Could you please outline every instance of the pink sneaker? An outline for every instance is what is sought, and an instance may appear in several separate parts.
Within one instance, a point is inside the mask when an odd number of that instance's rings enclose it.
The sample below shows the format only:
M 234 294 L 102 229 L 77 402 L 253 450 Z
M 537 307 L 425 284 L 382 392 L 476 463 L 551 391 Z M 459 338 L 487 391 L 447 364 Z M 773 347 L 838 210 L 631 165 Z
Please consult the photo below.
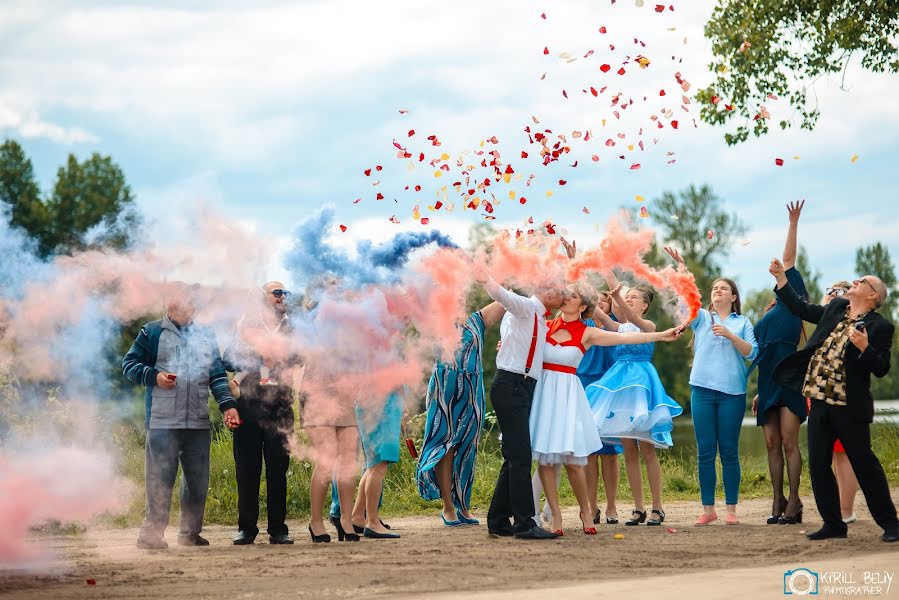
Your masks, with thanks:
M 694 524 L 696 526 L 705 526 L 717 520 L 718 518 L 716 513 L 712 513 L 711 515 L 703 513 L 697 520 Z
M 736 514 L 731 513 L 727 513 L 725 517 L 725 523 L 728 525 L 736 525 L 740 523 L 740 522 Z

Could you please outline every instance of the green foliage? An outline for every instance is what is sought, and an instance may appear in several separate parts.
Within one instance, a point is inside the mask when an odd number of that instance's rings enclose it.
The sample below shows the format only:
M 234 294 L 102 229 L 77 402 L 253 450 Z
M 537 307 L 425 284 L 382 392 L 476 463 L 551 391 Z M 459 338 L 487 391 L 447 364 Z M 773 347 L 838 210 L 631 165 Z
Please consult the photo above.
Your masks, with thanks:
M 767 94 L 774 94 L 800 114 L 800 128 L 813 130 L 820 113 L 816 102 L 808 103 L 808 92 L 820 77 L 846 71 L 853 56 L 857 57 L 862 68 L 874 72 L 896 73 L 899 69 L 899 53 L 896 41 L 899 37 L 899 12 L 895 0 L 830 0 L 826 1 L 794 0 L 720 0 L 705 28 L 705 35 L 711 41 L 714 58 L 709 67 L 715 78 L 711 85 L 696 94 L 702 105 L 700 116 L 705 122 L 715 125 L 731 125 L 732 129 L 724 134 L 729 146 L 748 140 L 750 132 L 757 137 L 769 131 L 768 119 L 758 117 L 764 104 L 771 104 Z M 785 119 L 778 123 L 782 130 L 791 127 L 791 120 Z M 713 97 L 722 98 L 718 104 L 712 102 Z M 732 106 L 734 110 L 726 110 L 725 104 Z
M 816 303 L 823 297 L 825 287 L 822 283 L 822 273 L 812 266 L 807 252 L 804 246 L 800 245 L 799 248 L 796 261 L 796 268 L 802 276 L 808 295 L 809 302 Z
M 735 213 L 728 212 L 721 207 L 721 200 L 707 184 L 698 189 L 692 185 L 679 193 L 666 192 L 657 200 L 651 217 L 658 227 L 664 244 L 673 244 L 678 248 L 696 279 L 701 292 L 708 292 L 713 280 L 721 270 L 721 260 L 728 256 L 738 237 L 746 234 L 747 228 Z M 713 231 L 713 237 L 709 241 L 707 231 Z
M 858 248 L 856 252 L 855 266 L 856 274 L 860 277 L 867 275 L 874 275 L 880 278 L 890 292 L 884 305 L 878 309 L 879 313 L 888 319 L 894 321 L 897 316 L 897 280 L 894 266 L 888 249 L 883 243 L 878 242 L 872 245 Z
M 888 249 L 882 243 L 878 242 L 869 246 L 858 248 L 856 252 L 856 265 L 855 269 L 858 276 L 875 275 L 883 281 L 890 293 L 885 304 L 877 310 L 884 317 L 894 322 L 899 315 L 897 311 L 897 292 L 895 268 Z M 894 334 L 891 359 L 891 368 L 889 374 L 882 379 L 872 378 L 872 392 L 875 398 L 882 399 L 894 399 L 899 398 L 899 332 Z
M 66 165 L 58 169 L 56 182 L 49 198 L 41 198 L 34 177 L 32 165 L 19 144 L 8 139 L 0 148 L 0 200 L 11 206 L 13 224 L 23 228 L 37 244 L 39 254 L 43 257 L 71 252 L 97 246 L 124 248 L 130 243 L 141 221 L 134 204 L 134 198 L 121 169 L 112 159 L 95 153 L 81 163 L 70 153 Z

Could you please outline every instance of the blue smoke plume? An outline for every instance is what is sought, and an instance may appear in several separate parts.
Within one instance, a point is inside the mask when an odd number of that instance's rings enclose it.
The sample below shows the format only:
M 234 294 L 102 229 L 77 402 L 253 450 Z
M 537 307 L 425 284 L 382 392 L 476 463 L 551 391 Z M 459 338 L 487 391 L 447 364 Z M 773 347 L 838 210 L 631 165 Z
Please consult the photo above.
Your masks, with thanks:
M 412 252 L 432 244 L 445 248 L 457 248 L 449 237 L 436 230 L 425 232 L 405 232 L 395 235 L 390 241 L 376 245 L 367 239 L 357 243 L 357 257 L 351 257 L 344 251 L 330 246 L 324 239 L 327 233 L 333 229 L 335 212 L 333 207 L 327 205 L 296 227 L 292 247 L 285 257 L 285 266 L 295 276 L 297 283 L 304 283 L 327 274 L 336 276 L 344 287 L 355 287 L 371 284 L 396 282 L 400 279 L 400 270 L 408 261 Z

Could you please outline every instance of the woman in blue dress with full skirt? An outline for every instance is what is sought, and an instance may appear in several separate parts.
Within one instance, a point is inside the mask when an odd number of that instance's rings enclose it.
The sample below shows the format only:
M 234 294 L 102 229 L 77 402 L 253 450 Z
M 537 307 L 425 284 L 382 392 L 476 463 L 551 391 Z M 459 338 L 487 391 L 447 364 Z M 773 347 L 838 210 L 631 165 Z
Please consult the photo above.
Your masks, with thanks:
M 471 315 L 461 327 L 461 344 L 453 360 L 449 362 L 437 362 L 429 382 L 427 394 L 427 412 L 423 446 L 420 453 L 416 476 L 420 496 L 426 500 L 443 500 L 442 518 L 446 526 L 480 523 L 470 512 L 470 502 L 478 444 L 483 426 L 485 406 L 482 360 L 485 329 L 501 320 L 505 310 L 500 303 L 494 302 Z

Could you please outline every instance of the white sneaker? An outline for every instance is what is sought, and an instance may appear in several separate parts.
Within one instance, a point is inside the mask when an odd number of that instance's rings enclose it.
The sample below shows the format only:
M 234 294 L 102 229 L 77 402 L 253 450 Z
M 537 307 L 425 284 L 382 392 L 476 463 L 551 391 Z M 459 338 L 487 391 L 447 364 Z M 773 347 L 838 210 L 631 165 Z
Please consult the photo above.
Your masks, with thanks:
M 853 523 L 857 521 L 857 517 L 855 513 L 854 512 L 848 517 L 841 520 L 846 524 L 848 524 Z

